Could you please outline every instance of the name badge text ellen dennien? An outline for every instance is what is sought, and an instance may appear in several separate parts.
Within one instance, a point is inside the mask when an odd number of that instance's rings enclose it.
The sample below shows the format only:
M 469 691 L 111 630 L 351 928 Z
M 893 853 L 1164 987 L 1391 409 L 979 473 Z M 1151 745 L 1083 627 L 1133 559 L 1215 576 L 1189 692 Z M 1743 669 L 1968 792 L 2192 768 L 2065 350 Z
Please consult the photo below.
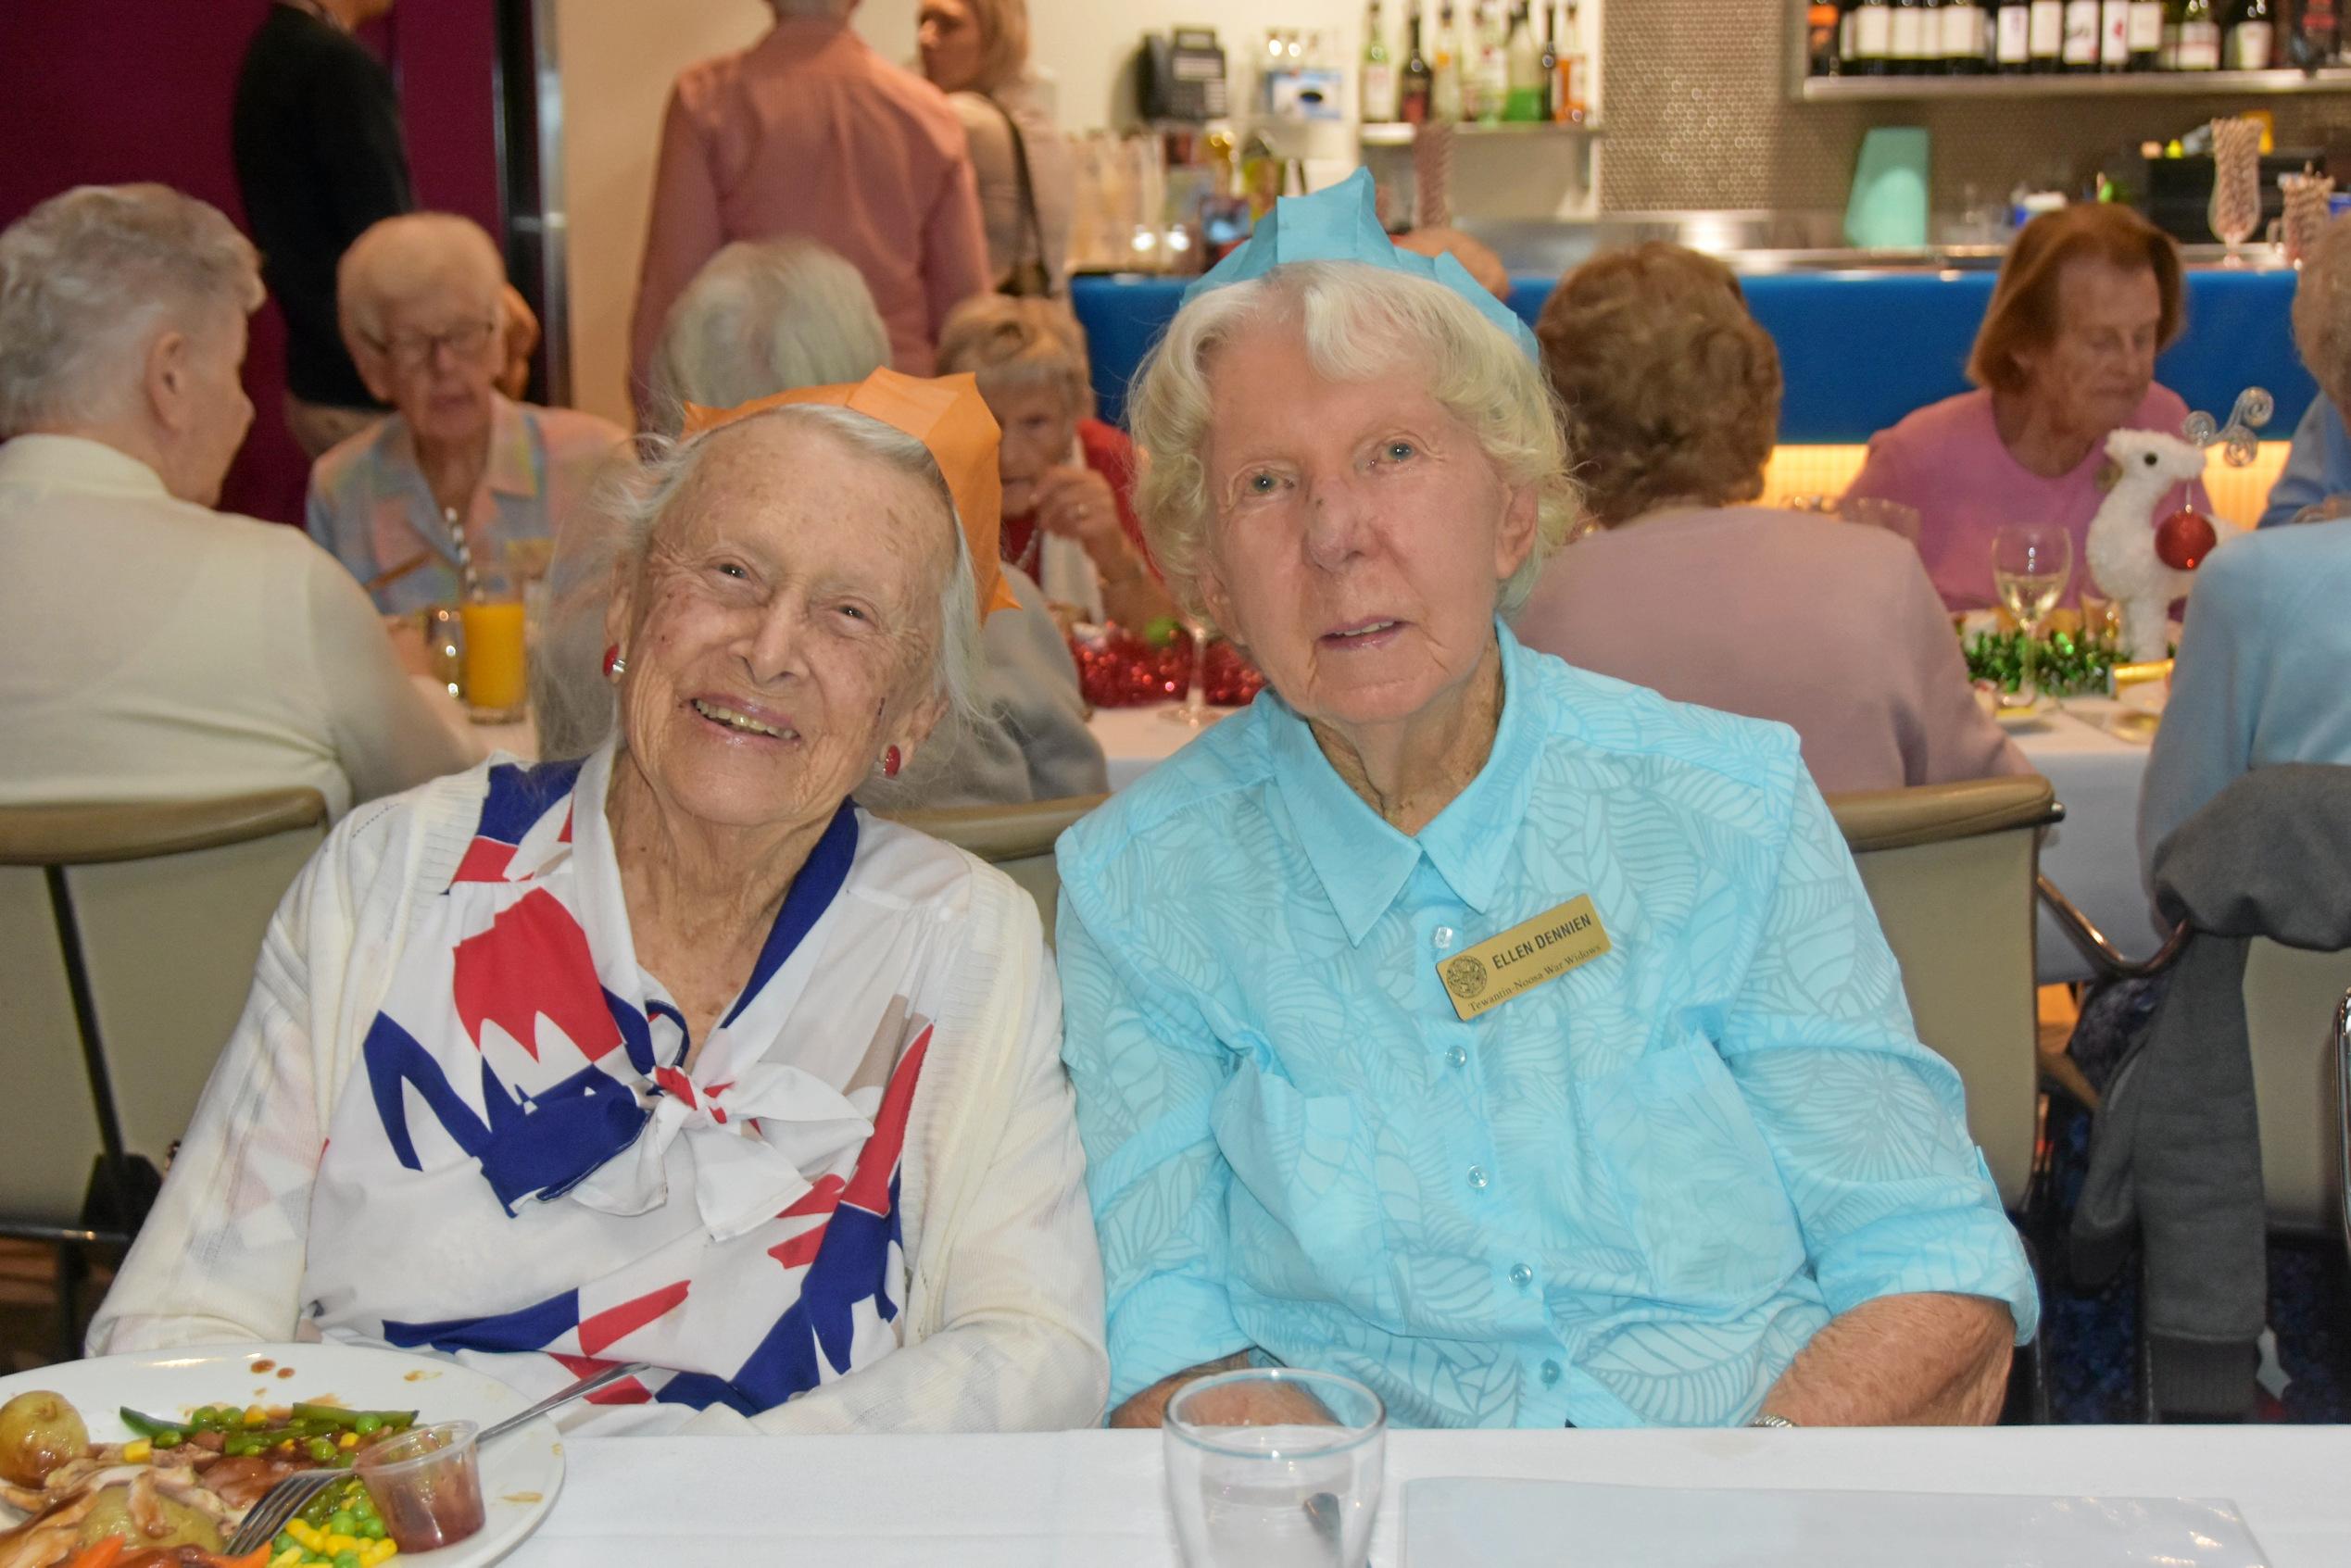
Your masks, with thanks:
M 1438 964 L 1438 973 L 1459 1018 L 1465 1022 L 1608 952 L 1612 945 L 1589 895 L 1578 897 Z

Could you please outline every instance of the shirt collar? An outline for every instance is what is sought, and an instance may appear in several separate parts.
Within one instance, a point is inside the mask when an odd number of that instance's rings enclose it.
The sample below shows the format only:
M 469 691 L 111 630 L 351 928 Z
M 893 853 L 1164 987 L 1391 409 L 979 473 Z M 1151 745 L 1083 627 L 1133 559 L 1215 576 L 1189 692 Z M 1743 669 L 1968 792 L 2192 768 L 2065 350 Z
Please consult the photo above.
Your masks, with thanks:
M 487 452 L 482 484 L 491 492 L 527 499 L 535 498 L 539 490 L 538 474 L 532 457 L 532 431 L 521 407 L 493 390 Z M 383 421 L 375 448 L 383 463 L 396 470 L 415 470 L 420 469 L 413 434 L 405 418 L 396 415 Z
M 1498 622 L 1504 690 L 1502 709 L 1490 757 L 1469 785 L 1415 836 L 1407 836 L 1384 821 L 1342 781 L 1323 754 L 1307 723 L 1285 705 L 1276 708 L 1270 744 L 1276 779 L 1307 858 L 1352 944 L 1358 945 L 1392 906 L 1424 856 L 1462 902 L 1482 913 L 1489 909 L 1526 816 L 1535 766 L 1547 728 L 1532 656 Z
M 170 499 L 170 495 L 160 476 L 146 463 L 105 443 L 84 437 L 50 433 L 27 433 L 0 444 L 0 482 L 39 484 L 144 498 Z

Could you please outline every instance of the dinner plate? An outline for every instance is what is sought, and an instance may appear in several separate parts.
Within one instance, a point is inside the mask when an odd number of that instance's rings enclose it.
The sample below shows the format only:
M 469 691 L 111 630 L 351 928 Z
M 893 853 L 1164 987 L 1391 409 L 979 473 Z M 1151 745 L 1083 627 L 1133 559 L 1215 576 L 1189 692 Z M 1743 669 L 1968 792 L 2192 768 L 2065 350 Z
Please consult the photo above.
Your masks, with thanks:
M 218 1346 L 131 1354 L 53 1365 L 0 1379 L 0 1402 L 34 1389 L 58 1392 L 79 1410 L 94 1442 L 125 1442 L 132 1436 L 117 1413 L 124 1405 L 159 1417 L 185 1413 L 202 1406 L 332 1402 L 356 1409 L 417 1410 L 419 1424 L 462 1419 L 486 1425 L 523 1409 L 530 1401 L 504 1384 L 451 1361 L 386 1349 L 321 1343 Z M 475 1537 L 435 1551 L 400 1553 L 393 1562 L 414 1568 L 483 1568 L 502 1559 L 534 1531 L 551 1508 L 566 1471 L 560 1436 L 552 1421 L 543 1417 L 484 1449 L 480 1458 L 486 1524 Z

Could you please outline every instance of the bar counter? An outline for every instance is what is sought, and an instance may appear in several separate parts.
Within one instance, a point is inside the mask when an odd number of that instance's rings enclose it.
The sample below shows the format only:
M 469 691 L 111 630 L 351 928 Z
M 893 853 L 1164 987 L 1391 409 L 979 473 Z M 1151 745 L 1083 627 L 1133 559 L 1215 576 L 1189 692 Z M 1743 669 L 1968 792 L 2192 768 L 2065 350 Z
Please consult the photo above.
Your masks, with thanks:
M 1786 383 L 1779 440 L 1787 445 L 1855 445 L 1920 407 L 1966 389 L 1965 362 L 1997 276 L 1989 265 L 1834 266 L 1813 255 L 1792 266 L 1758 254 L 1741 268 L 1752 309 L 1779 344 Z M 2259 384 L 2276 395 L 2277 410 L 2262 435 L 2274 442 L 2287 439 L 2317 389 L 2293 347 L 2289 317 L 2296 274 L 2288 269 L 2190 267 L 2185 332 L 2158 361 L 2157 377 L 2194 408 L 2224 418 L 2241 389 Z M 1126 389 L 1144 354 L 1175 312 L 1186 280 L 1134 275 L 1094 275 L 1073 280 L 1073 303 L 1089 338 L 1094 383 L 1104 419 L 1122 422 Z M 1510 305 L 1531 323 L 1556 281 L 1555 276 L 1514 272 Z

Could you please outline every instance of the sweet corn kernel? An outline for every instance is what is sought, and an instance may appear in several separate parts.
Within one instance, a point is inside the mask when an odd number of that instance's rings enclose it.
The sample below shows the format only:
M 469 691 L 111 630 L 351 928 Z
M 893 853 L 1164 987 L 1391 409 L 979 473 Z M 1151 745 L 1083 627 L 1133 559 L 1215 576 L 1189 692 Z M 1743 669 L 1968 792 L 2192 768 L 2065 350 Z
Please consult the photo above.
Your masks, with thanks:
M 304 1554 L 300 1547 L 289 1549 L 269 1562 L 269 1568 L 297 1568 L 303 1559 Z
M 380 1541 L 370 1542 L 362 1549 L 361 1560 L 364 1568 L 377 1568 L 397 1553 L 397 1544 L 387 1538 Z
M 320 1549 L 325 1538 L 324 1534 L 305 1521 L 296 1519 L 289 1521 L 285 1527 L 285 1533 L 289 1534 L 307 1549 L 315 1552 Z
M 326 1537 L 322 1549 L 326 1555 L 333 1556 L 345 1551 L 357 1550 L 368 1544 L 358 1538 L 348 1535 L 333 1534 Z
M 355 1449 L 358 1445 L 359 1439 L 357 1432 L 344 1432 L 337 1440 L 337 1446 L 344 1450 Z
M 138 1438 L 122 1446 L 121 1461 L 131 1464 L 144 1463 L 152 1456 L 153 1445 L 149 1439 Z
M 258 1404 L 247 1408 L 244 1412 L 242 1418 L 243 1424 L 247 1427 L 258 1427 L 266 1424 L 269 1418 L 268 1411 Z

